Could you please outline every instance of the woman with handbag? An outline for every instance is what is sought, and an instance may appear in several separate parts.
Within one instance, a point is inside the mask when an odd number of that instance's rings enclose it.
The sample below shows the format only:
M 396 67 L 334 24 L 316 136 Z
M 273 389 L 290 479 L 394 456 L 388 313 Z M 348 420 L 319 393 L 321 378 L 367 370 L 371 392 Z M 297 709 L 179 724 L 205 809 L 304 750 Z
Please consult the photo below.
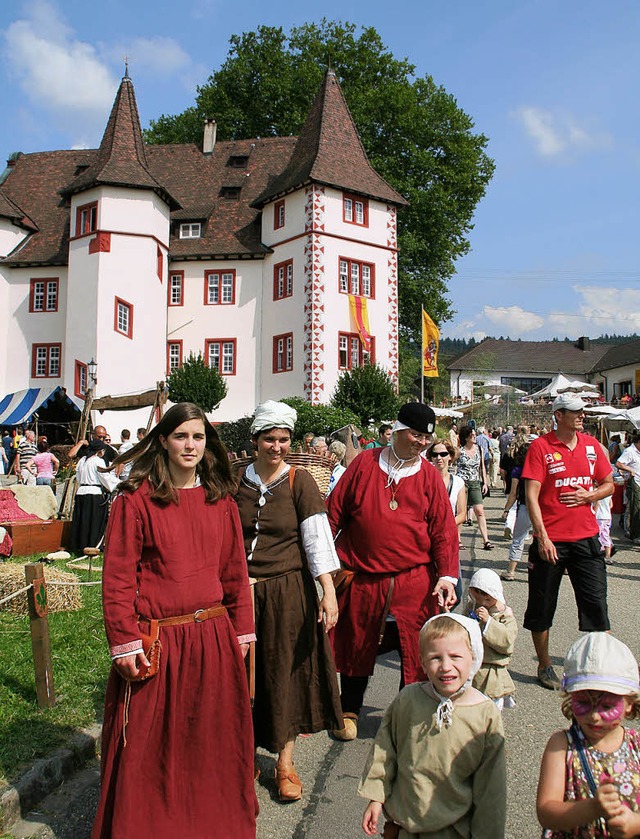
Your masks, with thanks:
M 296 735 L 343 727 L 335 664 L 326 633 L 336 624 L 338 613 L 332 575 L 339 567 L 323 499 L 313 478 L 305 469 L 290 467 L 284 459 L 290 449 L 296 411 L 284 403 L 269 400 L 257 407 L 251 429 L 256 458 L 241 475 L 236 496 L 242 524 L 249 574 L 255 581 L 254 590 L 256 628 L 254 724 L 256 746 L 277 754 L 275 777 L 280 801 L 293 801 L 302 798 L 302 783 L 292 762 Z M 322 587 L 322 598 L 318 601 L 316 582 Z
M 486 520 L 484 511 L 483 500 L 488 491 L 487 477 L 482 453 L 476 442 L 476 432 L 471 426 L 467 425 L 461 428 L 459 432 L 461 446 L 456 467 L 456 474 L 463 479 L 467 490 L 467 502 L 473 509 L 484 545 L 484 550 L 493 550 L 494 546 L 489 540 Z
M 147 837 L 173 839 L 177 836 L 255 839 L 256 800 L 252 774 L 253 747 L 251 713 L 243 658 L 255 634 L 238 511 L 232 497 L 233 482 L 226 450 L 202 410 L 189 402 L 174 405 L 147 436 L 112 464 L 132 462 L 131 473 L 113 504 L 106 539 L 103 578 L 104 619 L 113 665 L 107 688 L 102 741 L 101 794 L 92 839 Z

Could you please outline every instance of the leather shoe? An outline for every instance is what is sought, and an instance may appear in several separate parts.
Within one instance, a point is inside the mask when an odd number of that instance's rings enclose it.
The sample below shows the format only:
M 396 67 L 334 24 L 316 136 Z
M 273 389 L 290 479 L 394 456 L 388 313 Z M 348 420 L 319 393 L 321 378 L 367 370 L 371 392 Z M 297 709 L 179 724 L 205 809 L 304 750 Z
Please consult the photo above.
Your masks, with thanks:
M 333 730 L 333 736 L 340 741 L 351 741 L 356 739 L 358 731 L 357 725 L 358 715 L 351 713 L 343 714 L 344 728 Z
M 276 767 L 275 776 L 279 797 L 281 801 L 293 801 L 301 799 L 302 795 L 302 782 L 297 774 L 293 765 L 283 769 Z

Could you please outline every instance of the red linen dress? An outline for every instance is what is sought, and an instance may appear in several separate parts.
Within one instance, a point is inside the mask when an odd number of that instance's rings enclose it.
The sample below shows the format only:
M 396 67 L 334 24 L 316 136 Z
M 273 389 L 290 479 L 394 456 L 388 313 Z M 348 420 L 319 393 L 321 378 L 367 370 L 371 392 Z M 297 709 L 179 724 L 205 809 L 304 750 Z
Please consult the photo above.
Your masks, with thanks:
M 388 475 L 380 468 L 379 461 L 383 449 L 363 451 L 349 466 L 328 499 L 329 518 L 334 534 L 338 534 L 336 549 L 342 564 L 356 572 L 353 582 L 338 598 L 340 618 L 331 634 L 337 670 L 348 676 L 370 676 L 374 670 L 380 626 L 391 577 L 395 578 L 390 613 L 398 624 L 405 684 L 426 679 L 420 664 L 418 640 L 419 630 L 427 619 L 439 612 L 433 589 L 438 577 L 458 577 L 458 535 L 447 492 L 439 472 L 422 458 L 419 472 L 401 479 L 394 489 L 397 509 L 389 509 L 393 494 L 387 485 Z
M 162 651 L 159 673 L 147 681 L 132 683 L 125 742 L 123 731 L 126 683 L 113 667 L 107 687 L 102 745 L 102 779 L 101 796 L 92 839 L 177 839 L 255 839 L 256 802 L 253 778 L 253 736 L 246 675 L 237 637 L 253 634 L 254 628 L 245 558 L 237 508 L 231 497 L 207 505 L 203 488 L 179 490 L 179 504 L 162 505 L 150 499 L 148 485 L 119 497 L 113 503 L 107 535 L 103 579 L 103 601 L 106 633 L 113 653 L 136 649 L 140 636 L 135 615 L 157 618 L 187 614 L 222 601 L 229 613 L 209 621 L 160 628 Z

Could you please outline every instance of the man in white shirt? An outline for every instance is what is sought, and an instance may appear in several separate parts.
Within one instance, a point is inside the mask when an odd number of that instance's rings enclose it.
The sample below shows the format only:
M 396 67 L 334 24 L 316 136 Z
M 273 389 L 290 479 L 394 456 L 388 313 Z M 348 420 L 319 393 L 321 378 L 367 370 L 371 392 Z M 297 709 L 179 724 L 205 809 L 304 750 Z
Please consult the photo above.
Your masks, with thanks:
M 640 432 L 636 431 L 633 435 L 631 444 L 622 453 L 616 461 L 616 466 L 621 472 L 633 477 L 633 480 L 628 480 L 626 489 L 628 508 L 629 535 L 636 543 L 640 543 Z

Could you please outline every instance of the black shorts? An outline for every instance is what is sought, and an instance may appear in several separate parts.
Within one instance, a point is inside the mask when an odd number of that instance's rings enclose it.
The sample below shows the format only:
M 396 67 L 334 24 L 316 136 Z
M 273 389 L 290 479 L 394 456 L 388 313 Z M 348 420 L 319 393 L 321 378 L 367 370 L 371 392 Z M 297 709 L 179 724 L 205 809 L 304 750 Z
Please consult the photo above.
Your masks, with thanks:
M 523 624 L 526 629 L 535 632 L 545 631 L 551 627 L 556 610 L 559 588 L 566 568 L 572 585 L 578 610 L 580 631 L 605 631 L 610 629 L 607 607 L 607 586 L 606 567 L 598 535 L 573 542 L 554 542 L 559 560 L 554 566 L 540 558 L 538 550 L 538 540 L 534 539 L 529 549 L 528 582 L 528 601 Z

